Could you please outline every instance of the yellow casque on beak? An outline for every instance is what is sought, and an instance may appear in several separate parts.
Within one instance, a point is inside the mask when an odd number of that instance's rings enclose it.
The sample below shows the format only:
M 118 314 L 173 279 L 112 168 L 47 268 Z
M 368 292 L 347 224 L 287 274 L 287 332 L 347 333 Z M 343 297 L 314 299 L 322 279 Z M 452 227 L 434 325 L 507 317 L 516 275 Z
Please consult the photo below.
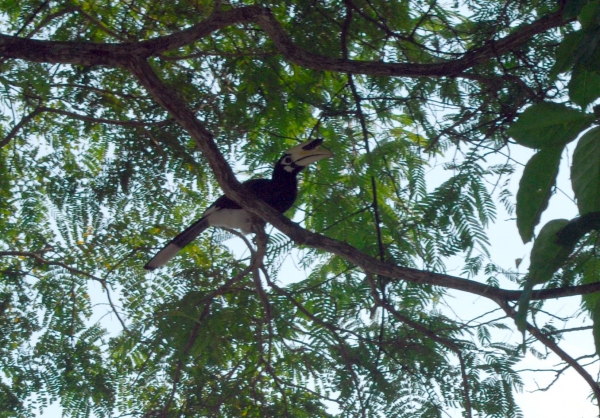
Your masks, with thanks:
M 313 140 L 310 140 L 287 150 L 286 154 L 290 156 L 295 164 L 299 166 L 305 167 L 322 159 L 334 157 L 334 155 L 330 150 L 320 147 L 324 139 L 322 138 L 318 138 Z

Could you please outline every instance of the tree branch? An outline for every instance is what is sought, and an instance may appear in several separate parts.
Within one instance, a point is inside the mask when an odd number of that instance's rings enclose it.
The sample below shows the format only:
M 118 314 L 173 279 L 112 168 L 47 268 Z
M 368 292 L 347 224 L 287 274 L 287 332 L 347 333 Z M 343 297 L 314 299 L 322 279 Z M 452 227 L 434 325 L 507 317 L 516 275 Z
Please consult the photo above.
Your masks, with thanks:
M 594 393 L 596 399 L 600 399 L 600 387 L 594 378 L 574 359 L 561 349 L 555 341 L 547 336 L 539 329 L 528 323 L 525 329 L 539 341 L 555 353 L 562 360 L 576 371 L 588 384 Z M 505 301 L 499 302 L 500 307 L 504 310 L 508 317 L 512 318 L 514 320 L 516 317 L 516 311 Z
M 26 39 L 7 35 L 0 35 L 0 55 L 5 58 L 22 59 L 27 61 L 82 65 L 88 66 L 93 65 L 124 66 L 132 57 L 143 57 L 156 56 L 167 51 L 173 50 L 192 43 L 211 34 L 215 31 L 241 22 L 252 22 L 259 13 L 263 13 L 265 9 L 255 6 L 249 6 L 224 12 L 216 12 L 206 19 L 187 29 L 165 36 L 139 42 L 105 43 L 80 42 L 70 41 L 63 42 Z
M 458 357 L 461 371 L 461 377 L 463 389 L 466 418 L 472 418 L 472 405 L 470 395 L 466 366 L 460 345 L 453 340 L 442 337 L 438 332 L 429 329 L 423 325 L 405 316 L 386 301 L 383 296 L 379 295 L 378 290 L 381 292 L 376 284 L 374 279 L 371 275 L 367 275 L 372 295 L 376 304 L 392 314 L 396 319 L 414 329 L 453 352 Z
M 485 297 L 498 302 L 518 299 L 522 292 L 497 288 L 474 281 L 448 275 L 399 266 L 376 259 L 345 243 L 304 229 L 281 214 L 265 203 L 259 200 L 250 192 L 242 189 L 232 170 L 215 144 L 211 134 L 184 103 L 177 93 L 163 83 L 145 60 L 131 59 L 128 68 L 159 104 L 164 107 L 181 126 L 186 129 L 206 158 L 216 178 L 226 195 L 250 212 L 270 223 L 293 240 L 296 244 L 310 246 L 339 256 L 369 273 L 420 284 L 428 284 L 462 291 Z M 558 289 L 535 291 L 531 299 L 545 299 L 589 293 L 600 290 L 600 282 L 595 284 Z
M 71 273 L 71 274 L 84 276 L 100 283 L 106 292 L 108 301 L 115 315 L 121 324 L 124 330 L 128 333 L 128 329 L 124 321 L 120 316 L 114 304 L 110 295 L 110 290 L 105 279 L 93 275 L 88 272 L 70 266 L 62 262 L 54 261 L 46 259 L 38 253 L 22 251 L 0 251 L 0 257 L 8 256 L 15 257 L 30 257 L 40 263 L 51 266 L 55 266 L 63 268 Z
M 256 21 L 268 34 L 285 57 L 291 61 L 310 68 L 328 70 L 379 75 L 429 76 L 452 75 L 493 56 L 520 45 L 536 34 L 565 23 L 560 11 L 542 18 L 531 24 L 517 30 L 503 39 L 468 53 L 462 58 L 451 62 L 436 64 L 395 64 L 334 59 L 307 52 L 295 46 L 268 9 L 252 6 L 213 14 L 202 22 L 175 34 L 137 43 L 104 44 L 69 42 L 38 41 L 0 35 L 0 53 L 6 57 L 26 59 L 37 62 L 57 62 L 75 64 L 101 64 L 122 66 L 131 71 L 157 102 L 170 113 L 193 138 L 207 159 L 220 185 L 226 194 L 251 212 L 268 221 L 298 244 L 312 247 L 335 254 L 373 274 L 417 283 L 434 285 L 468 292 L 495 300 L 516 300 L 521 292 L 495 288 L 484 284 L 447 275 L 428 272 L 398 266 L 375 259 L 347 244 L 303 229 L 246 191 L 240 190 L 240 185 L 213 140 L 213 136 L 195 116 L 174 91 L 165 85 L 156 75 L 144 57 L 172 49 L 190 43 L 219 29 L 235 23 Z M 587 288 L 579 287 L 559 290 L 536 292 L 533 298 L 546 298 L 576 294 L 597 288 L 593 286 Z M 27 116 L 15 129 L 27 121 Z
M 34 118 L 39 114 L 43 112 L 42 107 L 36 107 L 34 110 L 22 118 L 10 131 L 7 136 L 0 140 L 0 148 L 6 146 L 19 132 L 28 122 Z
M 523 26 L 504 38 L 466 52 L 461 58 L 435 63 L 422 64 L 408 63 L 393 63 L 377 61 L 364 61 L 330 57 L 306 51 L 296 45 L 268 8 L 256 6 L 247 6 L 223 12 L 217 11 L 201 22 L 187 29 L 169 35 L 138 42 L 111 43 L 65 42 L 34 40 L 5 35 L 0 35 L 0 54 L 5 58 L 22 59 L 27 61 L 83 65 L 127 66 L 132 57 L 147 58 L 188 45 L 219 30 L 238 23 L 255 23 L 260 26 L 286 60 L 309 69 L 378 76 L 428 77 L 455 77 L 475 66 L 495 58 L 524 44 L 533 37 L 550 29 L 564 25 L 570 21 L 563 18 L 562 6 L 557 12 L 543 17 L 528 25 Z
M 96 118 L 64 110 L 47 107 L 40 107 L 38 112 L 44 112 L 53 113 L 79 120 L 91 123 L 125 126 L 163 126 L 173 121 L 169 119 L 158 121 L 125 120 L 108 119 L 104 118 Z
M 242 280 L 256 268 L 257 261 L 253 260 L 250 265 L 203 298 L 197 304 L 197 306 L 204 304 L 203 309 L 195 323 L 182 352 L 182 356 L 178 361 L 172 379 L 172 384 L 170 393 L 165 404 L 159 412 L 159 416 L 164 417 L 168 417 L 172 403 L 173 403 L 185 361 L 184 357 L 188 355 L 196 342 L 199 332 L 210 312 L 211 307 L 216 297 L 224 294 L 234 285 Z
M 541 18 L 531 24 L 518 28 L 511 34 L 497 41 L 488 42 L 485 46 L 469 51 L 460 58 L 455 60 L 431 64 L 393 63 L 362 61 L 332 58 L 306 51 L 296 46 L 278 21 L 266 10 L 259 14 L 256 21 L 268 35 L 278 49 L 287 60 L 303 67 L 317 70 L 378 76 L 431 77 L 458 76 L 468 69 L 492 59 L 524 44 L 534 36 L 550 29 L 564 25 L 570 21 L 563 18 L 562 5 L 559 11 Z

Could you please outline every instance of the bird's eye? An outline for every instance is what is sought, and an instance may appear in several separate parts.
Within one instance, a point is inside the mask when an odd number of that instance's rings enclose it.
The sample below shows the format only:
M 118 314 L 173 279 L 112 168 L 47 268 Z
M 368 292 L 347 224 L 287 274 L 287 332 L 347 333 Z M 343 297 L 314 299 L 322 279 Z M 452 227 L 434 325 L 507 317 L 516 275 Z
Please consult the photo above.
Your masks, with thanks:
M 292 162 L 292 161 L 291 157 L 287 156 L 289 157 L 285 157 L 282 162 L 287 165 L 287 164 L 291 164 Z

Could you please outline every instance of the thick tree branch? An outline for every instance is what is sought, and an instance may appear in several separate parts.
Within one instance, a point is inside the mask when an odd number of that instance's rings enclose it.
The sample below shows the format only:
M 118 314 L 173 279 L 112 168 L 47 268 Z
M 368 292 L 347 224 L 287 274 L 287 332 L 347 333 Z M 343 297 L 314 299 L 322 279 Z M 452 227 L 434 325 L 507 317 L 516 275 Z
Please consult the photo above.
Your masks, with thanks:
M 4 57 L 25 59 L 30 61 L 90 65 L 115 65 L 127 68 L 151 94 L 155 100 L 169 112 L 195 140 L 201 150 L 207 158 L 218 181 L 225 193 L 253 213 L 268 221 L 300 245 L 306 245 L 335 254 L 370 273 L 411 282 L 440 286 L 468 292 L 496 300 L 515 300 L 521 292 L 499 289 L 469 280 L 397 266 L 369 257 L 350 245 L 303 229 L 241 189 L 231 169 L 215 145 L 212 136 L 173 90 L 168 87 L 159 79 L 146 61 L 146 57 L 178 48 L 235 23 L 254 21 L 262 27 L 286 59 L 308 68 L 375 75 L 432 76 L 453 75 L 518 46 L 537 34 L 565 23 L 560 11 L 542 18 L 531 24 L 519 29 L 502 39 L 470 52 L 458 60 L 436 64 L 396 64 L 335 59 L 304 51 L 295 45 L 268 9 L 253 6 L 216 13 L 190 28 L 171 35 L 137 43 L 105 44 L 70 42 L 39 41 L 0 35 L 0 52 Z M 567 294 L 579 294 L 590 289 L 581 287 L 536 293 L 533 298 L 557 297 Z
M 152 68 L 149 59 L 194 43 L 218 30 L 242 23 L 259 25 L 266 35 L 261 41 L 271 39 L 275 48 L 288 62 L 319 71 L 334 71 L 346 73 L 352 80 L 352 74 L 365 74 L 378 76 L 431 77 L 477 77 L 466 72 L 486 62 L 493 62 L 499 56 L 524 45 L 538 34 L 566 23 L 560 11 L 514 30 L 510 35 L 467 52 L 454 60 L 445 60 L 427 64 L 352 61 L 346 51 L 340 59 L 313 53 L 300 48 L 267 8 L 249 6 L 224 12 L 218 11 L 200 23 L 174 34 L 145 41 L 109 44 L 39 41 L 0 35 L 0 55 L 4 59 L 22 59 L 30 61 L 82 65 L 105 65 L 122 68 L 131 72 L 156 102 L 169 112 L 175 122 L 180 124 L 193 139 L 206 158 L 225 194 L 249 211 L 274 225 L 298 244 L 310 246 L 341 257 L 351 265 L 360 267 L 369 278 L 376 304 L 392 314 L 400 321 L 418 330 L 430 339 L 457 354 L 460 364 L 466 414 L 472 416 L 467 363 L 462 354 L 466 346 L 451 340 L 404 316 L 388 302 L 372 278 L 376 276 L 458 290 L 485 297 L 498 303 L 510 318 L 516 314 L 507 301 L 519 299 L 521 292 L 497 288 L 462 278 L 402 267 L 368 255 L 346 243 L 303 229 L 243 189 L 215 143 L 213 136 L 175 89 L 166 84 Z M 263 323 L 273 327 L 268 296 L 257 273 L 266 247 L 266 237 L 262 228 L 258 231 L 260 256 L 254 253 L 249 267 L 198 303 L 202 311 L 183 348 L 183 356 L 176 360 L 172 384 L 160 416 L 167 416 L 172 409 L 187 366 L 187 360 L 209 315 L 213 299 L 255 270 L 255 287 L 265 309 L 264 315 L 257 323 L 256 333 L 259 344 L 259 363 L 250 370 L 261 372 L 258 365 L 262 364 L 275 383 L 287 405 L 284 381 L 279 379 L 263 346 Z M 335 339 L 347 371 L 351 376 L 363 415 L 367 414 L 368 398 L 364 399 L 364 383 L 355 370 L 352 354 L 345 349 L 350 346 L 339 332 L 337 326 L 303 312 L 314 323 L 326 328 Z M 529 332 L 581 374 L 599 399 L 600 387 L 579 362 L 564 352 L 548 334 L 528 324 Z M 27 122 L 41 112 L 50 111 L 90 122 L 137 126 L 143 122 L 98 119 L 61 110 L 39 107 L 17 124 L 4 140 L 0 140 L 0 146 L 9 142 Z M 600 291 L 600 282 L 589 285 L 533 292 L 533 299 L 545 299 Z M 105 280 L 57 262 L 45 260 L 41 254 L 15 251 L 0 252 L 0 257 L 20 255 L 31 257 L 37 262 L 60 266 L 71 272 L 100 281 L 106 289 Z M 290 299 L 301 312 L 302 305 L 273 283 L 265 273 L 266 281 L 277 293 Z M 360 96 L 352 85 L 353 95 L 360 113 Z M 270 328 L 269 339 L 275 335 Z M 384 345 L 380 336 L 379 345 Z
M 210 166 L 215 174 L 220 185 L 226 184 L 229 190 L 240 199 L 249 194 L 240 189 L 240 185 L 230 167 L 220 152 L 213 140 L 213 136 L 196 117 L 175 91 L 163 83 L 158 77 L 146 59 L 134 57 L 127 62 L 126 67 L 147 90 L 157 103 L 170 113 L 175 120 L 186 130 L 195 141 L 199 148 L 206 156 Z M 250 199 L 256 200 L 252 195 Z
M 569 22 L 563 18 L 562 8 L 557 12 L 543 17 L 529 25 L 521 27 L 508 36 L 497 41 L 488 42 L 485 46 L 469 51 L 460 59 L 431 64 L 415 64 L 375 62 L 332 58 L 306 51 L 296 46 L 278 21 L 267 11 L 258 15 L 257 22 L 267 34 L 287 60 L 303 67 L 317 70 L 356 74 L 366 74 L 374 76 L 434 77 L 457 76 L 468 69 L 492 59 L 524 44 L 534 36 Z
M 569 23 L 563 17 L 562 8 L 557 12 L 543 17 L 532 23 L 517 29 L 511 34 L 497 41 L 491 41 L 481 47 L 466 52 L 462 57 L 455 60 L 424 64 L 406 63 L 392 63 L 377 61 L 363 61 L 329 57 L 307 51 L 297 46 L 274 17 L 269 9 L 256 6 L 248 6 L 223 12 L 219 11 L 192 27 L 169 35 L 139 42 L 114 43 L 64 42 L 33 40 L 0 34 L 0 55 L 5 58 L 20 59 L 36 62 L 88 65 L 126 66 L 131 57 L 147 58 L 188 45 L 219 30 L 238 23 L 256 23 L 261 27 L 285 59 L 301 66 L 316 70 L 380 76 L 429 77 L 459 76 L 467 70 L 492 59 L 522 45 L 535 36 L 548 30 Z
M 134 56 L 143 57 L 155 56 L 167 51 L 173 50 L 192 43 L 216 31 L 237 23 L 252 22 L 259 13 L 263 13 L 265 9 L 253 5 L 224 12 L 217 12 L 201 22 L 189 28 L 170 35 L 139 42 L 109 43 L 75 42 L 65 42 L 34 40 L 5 35 L 0 35 L 0 55 L 5 58 L 22 59 L 27 61 L 65 64 L 122 66 Z
M 462 291 L 485 297 L 498 302 L 519 299 L 521 292 L 497 288 L 477 282 L 448 275 L 399 266 L 373 258 L 348 244 L 304 229 L 258 199 L 246 190 L 242 190 L 233 172 L 214 142 L 212 135 L 187 107 L 177 93 L 163 83 L 145 60 L 132 59 L 128 68 L 157 102 L 167 110 L 172 116 L 194 139 L 207 160 L 225 194 L 250 212 L 270 223 L 293 240 L 296 244 L 309 246 L 340 256 L 350 263 L 372 274 L 415 283 L 433 285 Z M 559 289 L 544 290 L 534 292 L 532 299 L 546 299 L 588 293 L 600 290 L 600 282 L 595 284 Z

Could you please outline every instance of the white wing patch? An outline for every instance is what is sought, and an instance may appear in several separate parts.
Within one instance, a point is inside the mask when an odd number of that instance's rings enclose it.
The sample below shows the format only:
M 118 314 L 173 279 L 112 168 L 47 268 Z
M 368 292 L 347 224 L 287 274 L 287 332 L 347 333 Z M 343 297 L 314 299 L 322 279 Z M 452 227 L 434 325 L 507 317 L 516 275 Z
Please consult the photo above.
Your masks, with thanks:
M 210 225 L 238 229 L 242 231 L 242 233 L 247 234 L 251 233 L 251 217 L 249 213 L 242 209 L 219 209 L 212 207 L 207 209 L 203 215 L 207 220 Z

